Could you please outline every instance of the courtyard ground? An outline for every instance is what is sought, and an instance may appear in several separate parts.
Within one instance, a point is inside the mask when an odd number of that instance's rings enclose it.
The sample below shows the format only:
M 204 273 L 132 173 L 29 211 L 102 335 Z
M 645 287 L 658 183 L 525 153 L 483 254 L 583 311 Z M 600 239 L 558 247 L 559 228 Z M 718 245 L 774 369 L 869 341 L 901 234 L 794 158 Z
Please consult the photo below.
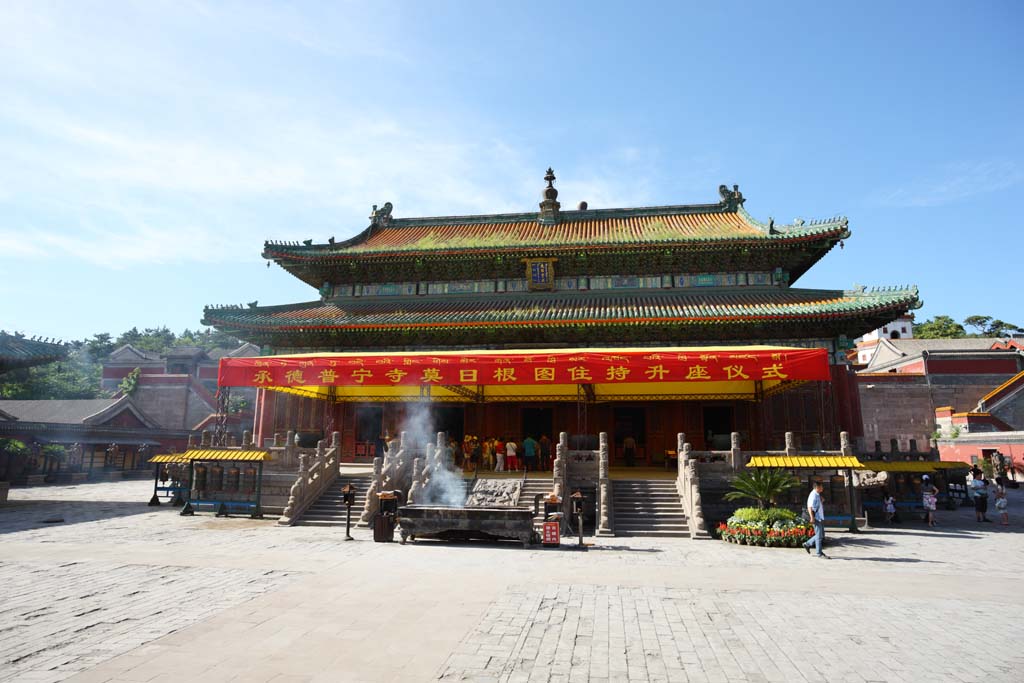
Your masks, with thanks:
M 940 512 L 941 528 L 929 530 L 917 522 L 860 534 L 834 534 L 830 561 L 814 559 L 798 549 L 764 549 L 682 539 L 599 538 L 588 551 L 523 549 L 517 544 L 374 544 L 367 530 L 356 530 L 354 542 L 343 542 L 344 529 L 290 528 L 244 518 L 180 517 L 172 507 L 149 508 L 150 482 L 120 482 L 11 490 L 11 505 L 0 509 L 0 681 L 276 681 L 1005 681 L 1024 680 L 1020 570 L 1024 561 L 1024 495 L 1011 491 L 1012 526 L 974 523 L 971 511 Z

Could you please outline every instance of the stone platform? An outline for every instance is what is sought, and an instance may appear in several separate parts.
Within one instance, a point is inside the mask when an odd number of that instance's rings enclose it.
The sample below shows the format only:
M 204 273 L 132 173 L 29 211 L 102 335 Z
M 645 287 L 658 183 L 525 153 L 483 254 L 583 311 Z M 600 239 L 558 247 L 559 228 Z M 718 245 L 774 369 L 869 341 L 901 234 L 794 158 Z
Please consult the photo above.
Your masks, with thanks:
M 75 681 L 79 683 L 146 681 L 513 681 L 919 681 L 1009 681 L 1019 680 L 1024 662 L 1018 634 L 1024 599 L 1016 588 L 1024 556 L 1024 495 L 1011 490 L 1012 525 L 976 524 L 969 509 L 939 513 L 937 530 L 915 524 L 831 537 L 830 561 L 812 559 L 798 549 L 768 549 L 668 538 L 588 538 L 589 550 L 522 549 L 514 544 L 420 542 L 414 547 L 372 543 L 370 530 L 354 529 L 355 542 L 343 542 L 344 528 L 280 527 L 267 520 L 178 516 L 175 508 L 147 508 L 150 482 L 123 482 L 12 490 L 11 505 L 0 510 L 0 681 Z

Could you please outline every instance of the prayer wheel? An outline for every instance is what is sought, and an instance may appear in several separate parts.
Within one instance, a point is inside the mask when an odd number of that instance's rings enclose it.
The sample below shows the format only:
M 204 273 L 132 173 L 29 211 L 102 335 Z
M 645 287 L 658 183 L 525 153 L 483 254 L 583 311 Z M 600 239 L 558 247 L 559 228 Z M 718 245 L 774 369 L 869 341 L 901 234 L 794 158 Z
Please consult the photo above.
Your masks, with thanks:
M 214 491 L 221 491 L 223 483 L 223 467 L 219 465 L 214 465 L 210 467 L 209 484 L 209 490 Z
M 237 465 L 233 465 L 228 469 L 227 478 L 225 485 L 225 490 L 231 492 L 235 492 L 239 490 L 240 478 L 240 470 Z
M 250 465 L 244 472 L 244 480 L 243 489 L 246 494 L 251 494 L 255 493 L 256 487 L 257 472 L 256 468 Z
M 205 465 L 197 464 L 194 469 L 195 473 L 195 485 L 194 487 L 196 491 L 205 491 L 207 488 L 207 469 Z

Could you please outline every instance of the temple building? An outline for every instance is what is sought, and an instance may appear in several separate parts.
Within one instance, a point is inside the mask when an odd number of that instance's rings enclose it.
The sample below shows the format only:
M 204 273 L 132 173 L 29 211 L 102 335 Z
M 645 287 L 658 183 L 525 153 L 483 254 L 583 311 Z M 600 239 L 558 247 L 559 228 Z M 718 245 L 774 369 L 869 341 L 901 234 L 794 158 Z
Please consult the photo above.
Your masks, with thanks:
M 623 440 L 632 436 L 639 461 L 657 465 L 682 431 L 697 449 L 728 448 L 730 432 L 740 432 L 745 449 L 781 448 L 784 432 L 795 432 L 805 448 L 836 448 L 840 431 L 862 435 L 856 383 L 846 357 L 855 339 L 920 307 L 916 287 L 839 290 L 795 288 L 800 276 L 851 233 L 845 217 L 780 225 L 752 217 L 737 186 L 721 186 L 717 203 L 652 207 L 562 210 L 550 168 L 538 212 L 401 219 L 390 202 L 373 208 L 367 228 L 349 240 L 266 242 L 263 255 L 318 291 L 316 300 L 280 306 L 214 306 L 205 308 L 203 323 L 260 346 L 263 359 L 229 359 L 221 362 L 221 386 L 259 386 L 254 429 L 261 443 L 280 430 L 295 429 L 311 440 L 340 430 L 344 455 L 369 456 L 377 452 L 383 434 L 397 430 L 411 403 L 430 403 L 435 425 L 455 435 L 508 436 L 609 433 L 613 442 L 613 464 L 621 464 Z M 441 373 L 447 363 L 488 363 L 485 375 Z M 519 366 L 518 382 L 501 386 L 500 363 Z M 400 363 L 420 374 L 387 381 L 383 373 Z M 814 352 L 822 365 L 799 375 L 804 350 Z M 545 385 L 534 362 L 561 374 Z

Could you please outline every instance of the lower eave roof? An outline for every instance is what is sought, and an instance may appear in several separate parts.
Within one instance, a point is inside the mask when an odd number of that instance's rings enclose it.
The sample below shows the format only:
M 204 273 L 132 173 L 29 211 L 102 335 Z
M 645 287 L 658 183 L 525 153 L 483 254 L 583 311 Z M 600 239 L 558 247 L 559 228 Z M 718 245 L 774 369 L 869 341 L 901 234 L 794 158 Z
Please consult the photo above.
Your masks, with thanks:
M 231 330 L 269 331 L 362 330 L 397 328 L 457 328 L 519 326 L 569 326 L 583 324 L 641 324 L 738 323 L 768 321 L 791 321 L 854 318 L 886 311 L 904 312 L 919 305 L 916 287 L 849 291 L 768 288 L 735 290 L 705 290 L 698 292 L 533 293 L 494 295 L 375 298 L 320 301 L 273 307 L 209 307 L 204 310 L 203 324 Z

